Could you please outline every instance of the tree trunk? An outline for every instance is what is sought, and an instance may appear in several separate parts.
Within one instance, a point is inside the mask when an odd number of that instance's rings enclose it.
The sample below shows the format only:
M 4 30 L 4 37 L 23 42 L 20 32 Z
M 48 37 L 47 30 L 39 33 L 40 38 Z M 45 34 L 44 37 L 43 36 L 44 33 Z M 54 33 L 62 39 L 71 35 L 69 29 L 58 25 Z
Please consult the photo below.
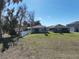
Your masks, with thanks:
M 2 28 L 1 17 L 1 9 L 0 11 L 0 38 L 2 38 Z
M 21 36 L 21 28 L 22 20 L 22 16 L 20 20 L 19 31 L 19 36 Z

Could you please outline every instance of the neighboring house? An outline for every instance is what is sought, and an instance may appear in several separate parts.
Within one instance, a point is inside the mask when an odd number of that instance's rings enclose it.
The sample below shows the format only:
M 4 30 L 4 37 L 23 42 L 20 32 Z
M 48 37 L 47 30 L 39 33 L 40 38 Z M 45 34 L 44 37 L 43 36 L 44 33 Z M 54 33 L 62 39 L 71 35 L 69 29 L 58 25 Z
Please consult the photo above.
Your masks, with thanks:
M 70 30 L 70 32 L 79 32 L 79 21 L 77 21 L 70 24 L 67 24 L 67 26 Z
M 43 33 L 48 32 L 46 27 L 41 25 L 35 25 L 37 26 L 33 26 L 32 29 L 32 33 Z
M 59 24 L 58 25 L 49 27 L 49 30 L 56 33 L 69 33 L 70 32 L 69 28 L 66 27 L 66 26 Z
M 47 27 L 49 31 L 53 31 L 54 26 L 52 25 L 53 26 L 49 26 Z

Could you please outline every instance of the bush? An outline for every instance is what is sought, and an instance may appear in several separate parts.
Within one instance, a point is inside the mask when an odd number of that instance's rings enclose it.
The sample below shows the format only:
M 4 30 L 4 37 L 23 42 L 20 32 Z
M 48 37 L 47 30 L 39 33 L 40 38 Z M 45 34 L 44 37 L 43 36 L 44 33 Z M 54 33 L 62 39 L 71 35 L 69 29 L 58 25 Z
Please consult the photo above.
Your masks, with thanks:
M 16 36 L 17 34 L 15 30 L 10 30 L 9 33 L 11 36 Z

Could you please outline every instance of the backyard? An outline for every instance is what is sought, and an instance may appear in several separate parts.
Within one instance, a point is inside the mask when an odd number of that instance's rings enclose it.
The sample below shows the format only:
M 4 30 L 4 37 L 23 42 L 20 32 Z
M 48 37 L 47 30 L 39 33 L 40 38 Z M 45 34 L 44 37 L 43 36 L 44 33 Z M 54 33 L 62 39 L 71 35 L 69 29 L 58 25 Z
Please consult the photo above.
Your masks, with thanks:
M 77 1 L 75 0 L 71 1 L 67 0 L 35 0 L 0 0 L 0 59 L 79 59 L 79 7 L 78 9 L 79 5 L 78 0 Z
M 6 59 L 4 58 L 11 59 L 79 59 L 79 33 L 68 33 L 62 34 L 49 32 L 51 33 L 47 36 L 46 36 L 43 34 L 30 34 L 26 36 L 21 39 L 20 40 L 19 45 L 15 46 L 16 47 L 11 48 L 8 50 L 3 53 L 5 54 L 3 54 L 0 56 L 1 58 L 0 59 Z M 3 55 L 5 56 L 3 57 L 2 55 Z

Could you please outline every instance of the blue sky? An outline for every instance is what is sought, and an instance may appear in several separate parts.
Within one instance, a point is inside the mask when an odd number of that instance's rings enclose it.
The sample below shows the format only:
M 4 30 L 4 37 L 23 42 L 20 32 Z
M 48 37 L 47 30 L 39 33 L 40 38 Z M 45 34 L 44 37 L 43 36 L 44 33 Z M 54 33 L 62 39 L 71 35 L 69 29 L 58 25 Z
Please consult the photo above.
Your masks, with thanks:
M 29 11 L 30 11 L 34 10 L 35 12 L 35 20 L 40 20 L 42 24 L 47 26 L 59 24 L 64 24 L 64 25 L 75 21 L 79 21 L 79 0 L 24 0 L 24 4 L 25 2 L 27 6 Z

